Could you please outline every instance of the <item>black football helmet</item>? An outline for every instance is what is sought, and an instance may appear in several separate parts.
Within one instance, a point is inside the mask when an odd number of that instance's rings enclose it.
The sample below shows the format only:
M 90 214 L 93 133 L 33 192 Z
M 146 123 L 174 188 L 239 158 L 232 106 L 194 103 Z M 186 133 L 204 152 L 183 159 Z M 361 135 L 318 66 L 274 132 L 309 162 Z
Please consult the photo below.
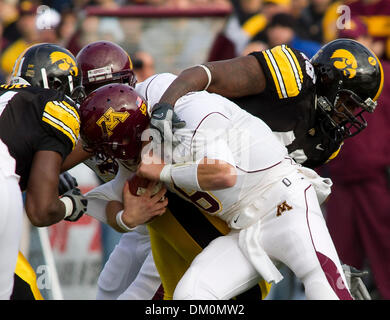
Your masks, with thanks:
M 346 138 L 354 136 L 366 127 L 367 123 L 363 116 L 364 112 L 374 112 L 377 104 L 377 100 L 381 93 L 383 85 L 384 77 L 381 63 L 374 53 L 357 41 L 349 39 L 337 39 L 326 44 L 312 57 L 311 62 L 314 67 L 316 78 L 317 109 L 319 113 L 320 125 L 322 131 L 333 139 L 341 142 Z
M 81 85 L 81 73 L 75 58 L 71 52 L 60 46 L 48 43 L 41 43 L 29 47 L 18 57 L 14 65 L 11 77 L 11 84 L 25 83 L 25 81 L 32 86 L 55 89 L 77 100 L 77 95 L 80 91 Z
M 99 87 L 114 82 L 124 83 L 134 87 L 136 82 L 136 78 L 133 69 L 133 65 L 131 59 L 125 50 L 115 43 L 108 41 L 97 41 L 86 45 L 80 51 L 76 57 L 78 63 L 81 69 L 83 86 L 88 94 Z

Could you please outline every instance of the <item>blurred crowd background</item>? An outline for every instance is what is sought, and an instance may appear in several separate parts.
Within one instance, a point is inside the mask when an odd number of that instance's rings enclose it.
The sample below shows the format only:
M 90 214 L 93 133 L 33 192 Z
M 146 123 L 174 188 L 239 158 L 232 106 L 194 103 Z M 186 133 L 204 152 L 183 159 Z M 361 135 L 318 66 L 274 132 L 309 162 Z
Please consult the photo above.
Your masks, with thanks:
M 390 35 L 388 18 L 390 14 L 390 1 L 382 0 L 196 0 L 52 0 L 0 0 L 0 66 L 1 80 L 6 81 L 16 57 L 27 47 L 34 43 L 41 42 L 57 43 L 67 48 L 75 55 L 86 43 L 100 39 L 111 40 L 123 46 L 135 60 L 149 59 L 144 64 L 149 66 L 153 59 L 157 72 L 169 71 L 178 72 L 194 63 L 210 60 L 225 59 L 284 43 L 301 50 L 311 57 L 321 45 L 338 37 L 351 37 L 369 45 L 380 58 L 390 59 Z
M 206 61 L 228 59 L 285 43 L 304 52 L 310 58 L 325 43 L 340 37 L 356 39 L 369 47 L 382 61 L 385 75 L 384 88 L 375 113 L 367 116 L 368 126 L 361 134 L 345 141 L 339 156 L 319 170 L 322 175 L 331 177 L 334 183 L 333 192 L 324 208 L 328 226 L 342 261 L 357 268 L 372 271 L 364 279 L 374 299 L 390 299 L 390 144 L 389 82 L 387 78 L 390 55 L 390 0 L 170 0 L 69 0 L 35 1 L 0 0 L 0 83 L 8 80 L 15 60 L 23 50 L 34 43 L 43 42 L 56 43 L 68 48 L 75 56 L 86 43 L 98 40 L 110 40 L 122 46 L 131 55 L 139 82 L 157 72 L 179 72 L 183 69 Z M 285 272 L 289 281 L 283 282 L 284 288 L 272 294 L 274 298 L 299 298 L 302 288 Z M 117 237 L 103 232 L 105 260 L 117 241 Z

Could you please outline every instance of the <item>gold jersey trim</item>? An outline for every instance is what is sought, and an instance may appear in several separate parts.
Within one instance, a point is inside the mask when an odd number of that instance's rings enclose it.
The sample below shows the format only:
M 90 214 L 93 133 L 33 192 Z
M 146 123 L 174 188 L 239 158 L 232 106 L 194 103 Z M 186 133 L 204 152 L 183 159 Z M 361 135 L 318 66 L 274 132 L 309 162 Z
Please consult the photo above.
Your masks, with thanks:
M 270 50 L 266 50 L 262 52 L 273 79 L 279 99 L 294 97 L 298 95 L 302 88 L 303 78 L 303 74 L 297 58 L 293 51 L 285 45 L 281 45 Z
M 78 113 L 75 108 L 64 101 L 49 101 L 46 105 L 43 113 L 42 120 L 55 128 L 61 132 L 65 135 L 71 140 L 73 147 L 74 147 L 79 138 L 80 126 L 80 119 Z

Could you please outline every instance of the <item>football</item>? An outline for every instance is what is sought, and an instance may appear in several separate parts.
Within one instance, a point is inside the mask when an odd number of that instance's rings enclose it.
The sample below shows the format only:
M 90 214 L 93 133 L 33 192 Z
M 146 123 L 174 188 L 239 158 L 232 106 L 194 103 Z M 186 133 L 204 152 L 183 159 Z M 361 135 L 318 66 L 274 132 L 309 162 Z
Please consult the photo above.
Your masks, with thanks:
M 139 196 L 143 194 L 144 194 L 148 185 L 151 181 L 145 178 L 140 177 L 136 175 L 135 175 L 127 181 L 129 181 L 129 189 L 132 195 Z M 163 182 L 158 182 L 155 186 L 152 192 L 152 196 L 159 192 L 163 186 Z

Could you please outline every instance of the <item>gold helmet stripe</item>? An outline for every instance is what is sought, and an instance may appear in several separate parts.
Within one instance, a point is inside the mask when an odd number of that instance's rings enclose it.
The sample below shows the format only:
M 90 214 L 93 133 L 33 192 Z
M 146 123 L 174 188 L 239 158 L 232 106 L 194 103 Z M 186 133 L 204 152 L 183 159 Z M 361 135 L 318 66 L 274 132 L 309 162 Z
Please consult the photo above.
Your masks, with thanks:
M 15 62 L 11 75 L 11 77 L 16 77 L 20 76 L 20 72 L 23 65 L 23 59 L 27 50 L 31 48 L 32 47 L 27 47 L 19 56 Z
M 376 58 L 380 71 L 380 76 L 381 78 L 379 87 L 377 92 L 374 98 L 373 97 L 373 101 L 376 101 L 379 97 L 382 91 L 384 82 L 384 74 L 381 62 L 380 61 L 376 55 L 372 52 L 373 56 Z

